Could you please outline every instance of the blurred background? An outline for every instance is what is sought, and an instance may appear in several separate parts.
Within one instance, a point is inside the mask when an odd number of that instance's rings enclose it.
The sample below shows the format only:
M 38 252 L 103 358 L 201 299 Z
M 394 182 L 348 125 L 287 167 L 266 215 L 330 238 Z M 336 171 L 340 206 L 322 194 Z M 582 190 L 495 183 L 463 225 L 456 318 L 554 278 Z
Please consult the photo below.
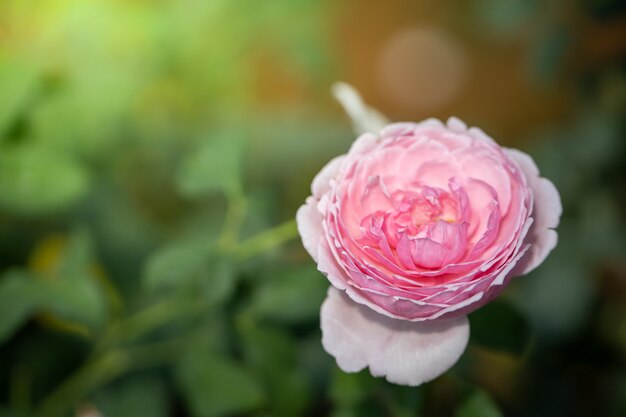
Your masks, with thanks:
M 50 0 L 46 2 L 2 0 L 0 8 L 0 416 L 80 417 L 359 416 L 487 416 L 626 416 L 626 3 L 619 0 L 460 0 L 441 2 L 422 0 Z M 320 344 L 319 309 L 328 285 L 294 236 L 293 216 L 308 194 L 311 179 L 329 159 L 346 151 L 354 138 L 349 121 L 329 94 L 330 85 L 339 79 L 354 84 L 368 102 L 396 122 L 455 115 L 491 134 L 499 143 L 529 152 L 560 191 L 564 206 L 559 245 L 540 269 L 514 282 L 500 299 L 470 316 L 473 339 L 458 366 L 435 381 L 418 388 L 396 387 L 367 374 L 342 374 Z

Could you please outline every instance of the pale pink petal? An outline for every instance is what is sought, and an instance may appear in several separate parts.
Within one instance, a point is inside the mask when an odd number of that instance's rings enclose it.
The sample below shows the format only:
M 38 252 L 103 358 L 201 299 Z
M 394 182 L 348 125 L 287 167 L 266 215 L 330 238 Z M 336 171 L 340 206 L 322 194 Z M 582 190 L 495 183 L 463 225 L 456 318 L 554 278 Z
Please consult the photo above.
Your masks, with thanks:
M 373 376 L 385 376 L 389 382 L 405 385 L 416 386 L 434 379 L 445 372 L 455 364 L 465 349 L 469 336 L 469 323 L 466 317 L 460 317 L 455 319 L 420 322 L 413 322 L 388 318 L 350 300 L 343 292 L 331 287 L 321 310 L 322 343 L 326 351 L 335 357 L 340 368 L 347 372 L 357 372 L 368 366 Z
M 506 153 L 518 164 L 524 173 L 534 196 L 534 202 L 531 216 L 535 220 L 526 237 L 525 242 L 532 244 L 527 254 L 518 264 L 513 273 L 517 275 L 526 274 L 541 264 L 557 244 L 558 236 L 554 229 L 558 226 L 560 217 L 562 213 L 562 206 L 559 193 L 553 183 L 547 179 L 539 176 L 539 170 L 530 156 L 518 150 L 512 149 L 506 149 Z
M 314 261 L 318 262 L 318 249 L 320 240 L 324 234 L 322 223 L 322 217 L 317 208 L 316 200 L 311 197 L 309 197 L 303 205 L 298 210 L 296 216 L 297 227 L 303 243 L 303 245 Z
M 345 158 L 345 155 L 341 155 L 334 158 L 328 162 L 314 178 L 311 185 L 312 194 L 315 198 L 319 199 L 330 190 L 330 180 L 337 177 L 342 163 Z
M 349 153 L 351 155 L 363 154 L 367 152 L 373 148 L 379 141 L 377 136 L 371 133 L 364 133 L 357 138 L 353 143 L 350 148 Z
M 321 239 L 318 248 L 318 270 L 325 275 L 333 286 L 340 289 L 346 289 L 346 282 L 349 278 L 343 269 L 338 264 L 334 255 L 329 247 L 328 243 L 325 239 Z
M 447 122 L 447 126 L 451 131 L 459 133 L 463 133 L 467 130 L 467 126 L 465 122 L 456 117 L 450 117 Z

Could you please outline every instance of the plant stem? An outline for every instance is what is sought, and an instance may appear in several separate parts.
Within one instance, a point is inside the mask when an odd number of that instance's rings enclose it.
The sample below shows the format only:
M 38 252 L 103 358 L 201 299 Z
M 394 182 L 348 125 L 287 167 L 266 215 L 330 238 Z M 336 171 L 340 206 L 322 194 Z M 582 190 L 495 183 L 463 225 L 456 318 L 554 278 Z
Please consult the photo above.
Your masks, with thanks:
M 291 220 L 254 236 L 242 242 L 235 248 L 234 253 L 235 256 L 240 259 L 246 259 L 271 250 L 298 236 L 298 232 L 296 222 L 295 220 Z
M 182 317 L 192 314 L 197 311 L 198 306 L 186 299 L 182 299 L 177 297 L 172 297 L 158 303 L 150 306 L 130 316 L 116 324 L 111 329 L 102 339 L 96 348 L 95 353 L 96 354 L 114 345 L 118 345 L 135 340 L 155 329 Z
M 104 353 L 88 362 L 84 365 L 43 401 L 35 411 L 35 415 L 43 417 L 60 417 L 65 416 L 68 412 L 70 407 L 75 404 L 77 400 L 84 397 L 96 387 L 100 386 L 120 375 L 127 369 L 130 357 L 119 351 L 115 350 Z
M 106 352 L 89 361 L 77 372 L 67 380 L 55 391 L 45 399 L 37 409 L 35 415 L 43 417 L 61 417 L 66 414 L 71 404 L 75 404 L 79 399 L 84 397 L 98 387 L 133 369 L 147 368 L 160 365 L 178 357 L 177 353 L 182 349 L 183 343 L 178 339 L 152 343 L 147 345 L 131 347 L 124 350 L 114 350 Z
M 243 192 L 239 189 L 235 189 L 226 195 L 227 201 L 227 209 L 221 234 L 219 238 L 218 245 L 224 250 L 230 250 L 236 246 L 237 241 L 242 223 L 244 219 L 247 205 L 247 201 Z
M 156 329 L 181 318 L 195 314 L 202 306 L 179 297 L 172 297 L 148 307 L 114 324 L 96 345 L 93 353 L 86 363 L 71 376 L 58 388 L 41 402 L 35 415 L 43 417 L 63 417 L 73 405 L 97 388 L 134 368 L 159 365 L 177 357 L 176 352 L 180 347 L 180 341 L 158 342 L 144 346 L 120 347 L 138 339 Z M 240 260 L 246 259 L 274 249 L 297 236 L 298 232 L 295 220 L 291 220 L 236 244 L 236 240 L 245 210 L 245 198 L 241 195 L 233 200 L 225 221 L 225 225 L 219 243 L 225 255 L 230 254 Z

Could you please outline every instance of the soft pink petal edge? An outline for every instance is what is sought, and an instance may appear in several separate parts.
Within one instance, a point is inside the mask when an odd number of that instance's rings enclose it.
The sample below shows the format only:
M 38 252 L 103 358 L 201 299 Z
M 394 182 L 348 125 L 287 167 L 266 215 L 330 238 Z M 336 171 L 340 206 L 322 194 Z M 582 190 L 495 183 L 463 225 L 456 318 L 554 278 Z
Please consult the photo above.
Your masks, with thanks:
M 336 358 L 338 366 L 346 372 L 357 372 L 368 366 L 373 376 L 384 376 L 391 383 L 414 386 L 433 380 L 451 368 L 458 360 L 466 348 L 469 337 L 469 322 L 466 316 L 453 319 L 424 322 L 413 322 L 393 319 L 379 314 L 364 306 L 354 302 L 343 292 L 331 287 L 321 309 L 322 344 L 327 352 Z
M 517 163 L 525 175 L 534 197 L 533 209 L 530 217 L 534 217 L 534 222 L 526 237 L 525 242 L 531 244 L 530 250 L 518 263 L 513 271 L 512 275 L 524 275 L 539 266 L 556 246 L 558 241 L 558 234 L 554 229 L 558 226 L 562 212 L 562 203 L 557 189 L 551 181 L 539 176 L 539 171 L 533 159 L 527 154 L 515 149 L 505 149 L 506 153 Z
M 320 240 L 324 233 L 322 225 L 322 217 L 316 207 L 316 202 L 312 197 L 308 197 L 305 203 L 298 210 L 296 214 L 296 220 L 298 231 L 305 249 L 313 259 L 316 262 L 318 262 L 318 251 Z
M 311 185 L 312 196 L 308 197 L 305 202 L 298 210 L 296 214 L 296 222 L 304 247 L 316 263 L 318 260 L 318 248 L 320 240 L 324 233 L 322 223 L 322 216 L 317 207 L 318 201 L 322 196 L 330 190 L 330 181 L 339 174 L 341 164 L 345 157 L 344 154 L 334 158 L 327 163 L 314 178 Z

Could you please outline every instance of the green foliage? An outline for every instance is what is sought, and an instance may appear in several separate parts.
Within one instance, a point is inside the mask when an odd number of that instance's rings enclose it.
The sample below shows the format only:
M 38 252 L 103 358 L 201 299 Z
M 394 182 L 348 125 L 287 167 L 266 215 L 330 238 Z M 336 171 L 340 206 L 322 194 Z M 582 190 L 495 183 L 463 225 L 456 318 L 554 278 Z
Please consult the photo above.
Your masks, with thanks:
M 366 371 L 351 374 L 345 373 L 335 367 L 329 394 L 336 407 L 332 416 L 374 416 L 383 414 L 398 417 L 416 416 L 422 405 L 421 389 L 412 387 L 396 386 L 386 383 L 381 383 L 379 379 L 374 378 Z
M 0 142 L 5 139 L 9 133 L 7 131 L 11 126 L 19 118 L 20 114 L 26 107 L 29 99 L 36 93 L 38 77 L 36 69 L 31 66 L 11 62 L 0 57 L 0 90 L 2 93 L 0 96 Z
M 180 191 L 184 196 L 191 197 L 199 196 L 212 191 L 223 191 L 227 193 L 238 193 L 241 185 L 242 142 L 239 138 L 231 136 L 223 136 L 199 144 L 199 148 L 189 155 L 182 165 L 177 178 L 177 184 Z
M 97 393 L 93 398 L 93 402 L 97 409 L 105 416 L 126 417 L 135 417 L 139 415 L 144 415 L 154 417 L 166 417 L 168 413 L 167 393 L 166 388 L 159 380 L 153 378 L 143 377 L 131 379 L 107 388 Z
M 484 391 L 477 390 L 464 401 L 457 409 L 455 415 L 457 417 L 502 417 L 503 415 L 491 397 Z
M 197 241 L 193 240 L 172 244 L 156 252 L 148 259 L 144 273 L 144 285 L 148 291 L 171 294 L 177 291 L 187 291 L 191 290 L 201 295 L 205 303 L 210 304 L 220 303 L 228 298 L 234 290 L 236 271 L 232 260 L 216 251 L 208 241 L 202 240 Z
M 65 249 L 61 254 L 55 271 L 47 274 L 35 273 L 23 270 L 16 270 L 7 272 L 0 281 L 0 307 L 3 319 L 0 323 L 0 341 L 5 340 L 26 320 L 35 312 L 47 312 L 55 317 L 92 328 L 98 328 L 102 323 L 106 315 L 106 309 L 103 291 L 92 269 L 93 258 L 91 252 L 91 242 L 85 233 L 79 232 L 72 236 Z
M 250 371 L 231 359 L 220 354 L 221 353 L 203 347 L 187 351 L 182 359 L 177 371 L 178 381 L 189 408 L 194 417 L 211 417 L 246 412 L 254 409 L 263 404 L 264 398 L 261 386 Z
M 4 275 L 0 284 L 0 312 L 3 319 L 0 322 L 0 340 L 3 341 L 10 337 L 13 332 L 19 326 L 29 317 L 32 312 L 40 306 L 47 296 L 47 288 L 45 288 L 26 274 L 17 272 L 9 272 Z
M 0 147 L 0 204 L 8 209 L 25 214 L 38 214 L 63 209 L 70 205 L 86 193 L 88 186 L 88 173 L 84 167 L 75 160 L 61 153 L 43 147 L 30 145 L 5 146 Z
M 429 9 L 406 1 L 374 6 L 353 1 L 285 0 L 163 0 L 158 1 L 0 0 L 0 357 L 0 417 L 63 417 L 94 408 L 105 417 L 164 416 L 331 416 L 335 417 L 502 416 L 491 395 L 512 415 L 576 415 L 591 409 L 602 415 L 624 416 L 626 339 L 626 234 L 624 200 L 624 115 L 626 111 L 626 75 L 619 38 L 618 0 L 589 0 L 559 4 L 518 0 L 477 0 L 437 8 L 437 19 L 451 38 L 464 36 L 458 46 L 474 67 L 456 103 L 440 112 L 460 112 L 469 124 L 503 126 L 506 143 L 529 152 L 561 192 L 565 210 L 556 251 L 530 276 L 515 278 L 500 299 L 471 314 L 471 347 L 456 370 L 420 388 L 396 387 L 364 370 L 355 374 L 342 373 L 320 344 L 319 311 L 329 284 L 298 243 L 280 246 L 297 235 L 292 218 L 309 191 L 311 179 L 329 159 L 347 150 L 354 136 L 327 92 L 331 83 L 346 76 L 374 100 L 380 91 L 376 75 L 380 47 L 415 16 L 429 20 Z M 533 94 L 517 100 L 495 75 L 513 65 L 513 78 L 502 78 Z M 376 104 L 393 119 L 428 117 L 402 108 L 391 108 L 381 96 Z M 491 60 L 505 50 L 506 62 Z M 537 101 L 537 108 L 527 112 L 530 99 Z
M 268 281 L 256 292 L 250 306 L 250 314 L 285 323 L 297 323 L 309 320 L 317 320 L 321 304 L 325 297 L 329 284 L 317 270 L 314 265 L 308 265 L 290 270 L 272 271 L 273 276 L 268 277 Z M 306 298 L 302 298 L 301 294 L 306 294 Z
M 510 303 L 503 300 L 495 300 L 470 315 L 471 331 L 470 337 L 472 342 L 490 349 L 511 353 L 515 355 L 522 355 L 528 350 L 531 342 L 531 331 L 525 317 Z
M 305 375 L 297 365 L 296 360 L 297 348 L 293 340 L 287 333 L 274 329 L 257 327 L 243 322 L 240 332 L 244 349 L 244 355 L 246 362 L 259 378 L 265 391 L 268 402 L 267 406 L 273 415 L 286 417 L 302 414 L 308 402 L 309 388 Z

